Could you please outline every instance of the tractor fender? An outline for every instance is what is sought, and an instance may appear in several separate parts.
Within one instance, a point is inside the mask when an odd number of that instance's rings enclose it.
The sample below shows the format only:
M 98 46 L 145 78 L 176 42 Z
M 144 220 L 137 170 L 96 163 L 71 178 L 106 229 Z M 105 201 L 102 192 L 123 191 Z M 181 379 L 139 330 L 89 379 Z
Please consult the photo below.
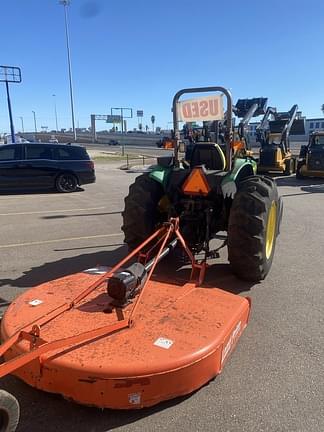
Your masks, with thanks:
M 257 165 L 255 161 L 251 159 L 235 159 L 234 161 L 232 170 L 224 177 L 221 184 L 222 190 L 224 197 L 229 197 L 233 199 L 236 193 L 238 183 L 245 178 L 256 174 L 257 169 Z
M 167 182 L 170 172 L 173 169 L 170 167 L 163 167 L 159 165 L 158 165 L 154 167 L 153 167 L 152 171 L 149 173 L 149 177 L 162 185 L 165 190 Z

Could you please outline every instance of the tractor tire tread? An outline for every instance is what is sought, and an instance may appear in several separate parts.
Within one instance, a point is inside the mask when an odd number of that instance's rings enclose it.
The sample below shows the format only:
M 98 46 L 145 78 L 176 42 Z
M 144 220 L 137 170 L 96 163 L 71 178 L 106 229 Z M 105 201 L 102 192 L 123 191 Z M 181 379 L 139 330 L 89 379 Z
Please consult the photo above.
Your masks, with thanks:
M 231 207 L 228 229 L 228 251 L 230 264 L 234 273 L 241 279 L 257 282 L 265 278 L 271 266 L 275 244 L 275 238 L 271 255 L 267 260 L 265 256 L 265 234 L 267 223 L 268 212 L 273 201 L 277 202 L 277 212 L 279 209 L 277 188 L 275 183 L 271 178 L 264 176 L 251 176 L 239 184 L 238 190 Z M 275 236 L 276 237 L 279 227 L 277 226 Z M 278 212 L 277 214 L 277 224 L 278 226 Z
M 125 238 L 124 239 L 130 250 L 133 250 L 151 234 L 152 234 L 158 220 L 158 212 L 157 207 L 159 201 L 163 195 L 163 188 L 158 182 L 151 178 L 146 173 L 137 177 L 134 182 L 129 188 L 129 193 L 126 197 L 124 211 L 122 212 L 123 224 L 121 228 L 124 233 Z

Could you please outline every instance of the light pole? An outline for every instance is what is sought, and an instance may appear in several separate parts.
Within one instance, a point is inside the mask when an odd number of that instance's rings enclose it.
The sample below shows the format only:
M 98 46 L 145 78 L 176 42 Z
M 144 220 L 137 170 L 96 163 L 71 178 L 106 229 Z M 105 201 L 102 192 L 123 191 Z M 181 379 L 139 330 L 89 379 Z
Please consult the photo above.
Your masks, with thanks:
M 34 129 L 36 135 L 37 132 L 37 128 L 36 119 L 36 115 L 35 111 L 32 111 L 34 119 Z M 35 138 L 36 140 L 36 136 L 35 134 Z
M 54 97 L 54 106 L 55 114 L 56 128 L 56 132 L 58 132 L 58 124 L 57 113 L 56 100 L 56 96 L 55 94 L 51 95 Z
M 23 117 L 22 116 L 18 117 L 20 118 L 22 126 L 22 131 L 24 134 L 24 124 Z
M 68 65 L 69 78 L 70 96 L 71 111 L 72 123 L 72 127 L 74 135 L 75 142 L 77 138 L 76 135 L 75 123 L 74 112 L 73 88 L 72 79 L 72 71 L 71 62 L 70 47 L 69 36 L 68 25 L 67 8 L 70 4 L 70 0 L 59 0 L 59 3 L 63 5 L 64 7 L 65 24 L 66 42 L 67 49 Z
M 10 123 L 11 135 L 12 143 L 15 143 L 15 136 L 13 120 L 12 115 L 11 102 L 9 92 L 9 83 L 20 83 L 21 81 L 21 71 L 19 67 L 5 66 L 1 65 L 0 68 L 0 82 L 5 82 L 7 95 L 7 99 L 9 116 Z

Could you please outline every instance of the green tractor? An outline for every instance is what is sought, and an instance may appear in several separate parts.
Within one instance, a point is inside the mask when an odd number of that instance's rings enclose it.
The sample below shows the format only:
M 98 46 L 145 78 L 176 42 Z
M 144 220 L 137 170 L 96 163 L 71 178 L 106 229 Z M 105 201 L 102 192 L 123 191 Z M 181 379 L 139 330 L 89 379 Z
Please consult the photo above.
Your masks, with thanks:
M 158 163 L 152 170 L 137 177 L 134 183 L 130 186 L 123 213 L 123 230 L 128 247 L 132 250 L 147 238 L 159 225 L 173 217 L 179 217 L 180 230 L 186 242 L 194 254 L 204 254 L 204 260 L 218 255 L 210 249 L 210 240 L 214 238 L 225 238 L 220 233 L 226 231 L 225 242 L 228 249 L 228 257 L 233 273 L 242 279 L 256 282 L 264 279 L 271 267 L 282 214 L 282 205 L 275 182 L 269 177 L 256 175 L 257 167 L 255 160 L 247 153 L 235 151 L 233 128 L 233 107 L 231 93 L 223 87 L 181 89 L 173 98 L 174 153 L 172 157 L 158 158 Z M 225 126 L 224 134 L 226 146 L 224 152 L 217 143 L 208 141 L 196 143 L 190 153 L 190 160 L 181 159 L 180 155 L 184 150 L 180 137 L 179 122 L 209 120 L 222 121 Z M 180 101 L 182 94 L 214 92 L 212 96 Z M 223 95 L 227 105 L 224 114 Z

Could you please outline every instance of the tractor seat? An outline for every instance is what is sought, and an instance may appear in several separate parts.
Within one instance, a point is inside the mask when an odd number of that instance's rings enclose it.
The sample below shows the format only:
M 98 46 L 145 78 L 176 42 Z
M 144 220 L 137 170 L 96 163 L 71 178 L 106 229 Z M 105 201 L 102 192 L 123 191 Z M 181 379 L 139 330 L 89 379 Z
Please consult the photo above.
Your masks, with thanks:
M 204 165 L 207 170 L 224 171 L 225 169 L 226 163 L 224 154 L 219 145 L 214 143 L 205 143 L 203 144 L 195 144 L 192 150 L 190 162 L 190 167 L 193 168 L 200 165 Z

